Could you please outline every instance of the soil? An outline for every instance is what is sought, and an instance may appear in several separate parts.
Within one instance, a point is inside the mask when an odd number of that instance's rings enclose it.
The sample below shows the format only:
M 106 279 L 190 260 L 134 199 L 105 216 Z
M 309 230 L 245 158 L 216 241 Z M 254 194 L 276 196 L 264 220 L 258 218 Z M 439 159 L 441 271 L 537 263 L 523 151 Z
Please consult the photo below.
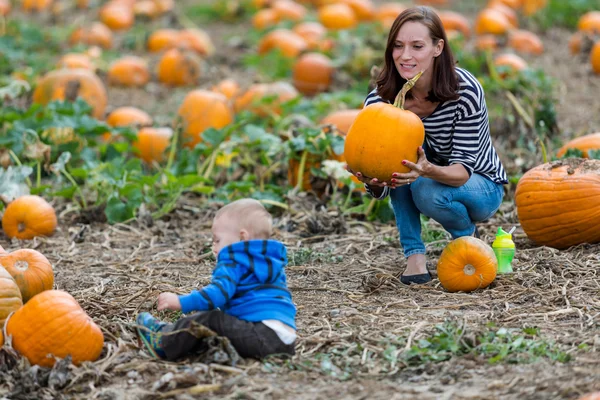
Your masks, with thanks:
M 297 354 L 292 359 L 276 358 L 263 361 L 245 360 L 220 363 L 219 358 L 172 363 L 153 359 L 139 345 L 134 333 L 135 317 L 140 311 L 151 311 L 166 321 L 178 318 L 175 312 L 156 312 L 156 296 L 165 290 L 183 294 L 208 283 L 214 262 L 210 255 L 210 223 L 217 206 L 207 206 L 201 197 L 185 196 L 171 214 L 153 223 L 141 219 L 126 225 L 101 223 L 92 215 L 82 216 L 67 204 L 55 203 L 61 224 L 53 237 L 21 242 L 0 236 L 4 249 L 33 248 L 44 253 L 54 265 L 56 288 L 70 292 L 103 330 L 106 343 L 100 360 L 77 368 L 61 362 L 51 371 L 33 367 L 5 346 L 0 352 L 0 395 L 12 399 L 148 399 L 171 398 L 281 399 L 576 399 L 588 392 L 600 391 L 600 254 L 600 245 L 582 245 L 561 251 L 531 243 L 520 227 L 514 206 L 508 200 L 493 218 L 478 226 L 484 241 L 491 245 L 497 227 L 518 227 L 513 236 L 517 249 L 513 274 L 499 276 L 489 288 L 469 293 L 448 293 L 437 279 L 425 285 L 407 286 L 398 282 L 405 265 L 394 224 L 371 223 L 341 216 L 334 210 L 323 210 L 310 195 L 289 198 L 298 215 L 275 215 L 276 237 L 289 248 L 288 283 L 298 310 Z M 547 341 L 572 358 L 566 364 L 543 356 L 519 362 L 490 362 L 487 356 L 469 354 L 438 362 L 426 361 L 412 365 L 401 361 L 411 346 L 431 337 L 445 321 L 462 328 L 463 339 L 473 341 L 489 330 L 537 328 L 536 341 Z M 540 57 L 526 57 L 532 64 L 543 68 L 562 82 L 561 100 L 557 107 L 560 128 L 565 136 L 600 130 L 599 77 L 593 76 L 589 66 L 567 54 L 568 31 L 556 28 L 543 37 L 547 51 Z M 203 26 L 215 40 L 218 54 L 207 62 L 200 87 L 208 87 L 221 78 L 234 76 L 247 83 L 256 78 L 252 71 L 245 71 L 232 59 L 241 52 L 237 36 L 243 36 L 248 25 L 215 23 Z M 151 113 L 160 123 L 169 124 L 187 89 L 170 89 L 151 83 L 143 90 L 109 88 L 110 106 L 135 105 Z M 449 238 L 447 234 L 442 239 L 428 243 L 429 269 L 436 278 L 436 261 Z M 439 225 L 428 221 L 426 230 L 443 231 Z

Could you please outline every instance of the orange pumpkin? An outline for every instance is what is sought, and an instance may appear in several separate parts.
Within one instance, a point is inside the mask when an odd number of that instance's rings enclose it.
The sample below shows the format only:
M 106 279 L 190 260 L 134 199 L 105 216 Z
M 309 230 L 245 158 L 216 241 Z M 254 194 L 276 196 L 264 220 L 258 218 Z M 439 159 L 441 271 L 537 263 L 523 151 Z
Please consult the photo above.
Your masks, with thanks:
M 150 164 L 153 162 L 162 162 L 165 158 L 165 151 L 169 145 L 170 142 L 173 135 L 173 130 L 168 127 L 157 128 L 151 127 L 144 127 L 139 130 L 137 134 L 137 139 L 132 145 L 141 159 Z
M 477 15 L 475 23 L 475 32 L 479 35 L 488 33 L 498 35 L 506 34 L 512 27 L 512 26 L 508 18 L 499 10 L 490 8 L 486 8 Z
M 287 29 L 276 29 L 263 36 L 258 45 L 258 54 L 265 54 L 274 49 L 280 50 L 283 55 L 290 58 L 295 58 L 307 48 L 307 44 L 303 37 Z
M 9 0 L 0 0 L 0 16 L 4 16 L 8 15 L 11 10 L 11 4 Z
M 165 51 L 158 64 L 157 69 L 158 80 L 166 85 L 175 86 L 183 86 L 196 84 L 201 74 L 201 62 L 198 56 L 193 52 L 176 48 Z
M 544 50 L 543 42 L 541 40 L 537 35 L 532 32 L 524 30 L 513 30 L 509 35 L 508 46 L 520 52 L 538 55 L 542 54 Z
M 578 22 L 578 30 L 582 32 L 593 34 L 600 33 L 600 11 L 589 11 L 581 16 Z
M 298 3 L 292 0 L 275 0 L 272 4 L 272 9 L 276 12 L 278 21 L 293 21 L 295 22 L 303 20 L 305 17 L 307 12 L 305 7 Z
M 591 150 L 600 150 L 600 132 L 599 132 L 576 138 L 570 141 L 560 148 L 557 153 L 557 157 L 561 157 L 565 154 L 568 149 L 576 149 L 580 150 L 583 154 L 583 158 L 588 158 L 589 154 L 587 153 Z
M 72 296 L 66 292 L 58 290 L 46 290 L 35 296 L 9 318 L 6 325 L 6 334 L 12 336 L 12 347 L 29 360 L 31 364 L 47 367 L 52 367 L 55 363 L 55 357 L 64 358 L 71 354 L 73 364 L 78 365 L 86 361 L 96 361 L 101 354 L 104 342 L 104 337 L 102 331 L 86 313 Z
M 105 109 L 107 104 L 107 94 L 104 85 L 98 76 L 92 71 L 84 69 L 60 69 L 58 70 L 50 71 L 39 80 L 33 94 L 32 98 L 33 102 L 44 105 L 54 100 L 73 100 L 77 97 L 83 98 L 92 108 L 92 114 L 95 118 L 99 119 L 103 118 Z
M 230 100 L 234 99 L 240 92 L 241 89 L 239 85 L 235 80 L 231 79 L 225 79 L 221 81 L 210 90 L 222 94 Z
M 150 52 L 158 52 L 166 49 L 170 49 L 176 46 L 178 42 L 179 31 L 172 29 L 159 29 L 151 34 L 148 38 L 147 43 L 147 47 Z
M 293 84 L 298 91 L 304 95 L 311 96 L 326 91 L 331 85 L 334 68 L 332 61 L 326 56 L 320 53 L 305 53 L 297 59 L 293 67 Z
M 53 3 L 53 0 L 22 0 L 22 7 L 24 11 L 31 12 L 38 12 L 46 10 L 50 8 Z
M 108 82 L 113 85 L 116 85 L 132 87 L 140 87 L 146 85 L 151 79 L 147 61 L 137 56 L 126 56 L 114 61 L 110 66 L 108 72 Z
M 497 10 L 505 16 L 508 20 L 512 28 L 518 28 L 519 24 L 517 12 L 512 8 L 505 5 L 500 2 L 496 2 L 488 6 L 488 8 Z
M 401 173 L 410 171 L 410 169 L 402 164 L 403 159 L 416 162 L 418 147 L 422 145 L 425 137 L 424 125 L 419 117 L 412 112 L 403 109 L 405 94 L 414 84 L 421 74 L 418 74 L 412 81 L 408 81 L 398 95 L 393 105 L 383 102 L 373 104 L 363 108 L 356 118 L 346 136 L 344 154 L 348 165 L 353 172 L 360 172 L 367 178 L 376 178 L 380 181 L 389 182 L 395 172 Z
M 494 58 L 494 64 L 496 67 L 500 67 L 510 70 L 506 73 L 500 73 L 500 78 L 505 78 L 509 74 L 513 74 L 523 70 L 527 68 L 528 66 L 527 62 L 520 57 L 515 54 L 509 53 L 505 53 L 507 54 L 502 54 Z
M 211 128 L 220 129 L 230 124 L 233 120 L 233 113 L 228 103 L 228 99 L 222 94 L 205 90 L 197 89 L 188 93 L 184 99 L 178 111 L 178 116 L 182 118 L 184 126 L 184 145 L 191 148 L 195 147 L 202 140 L 201 135 L 206 129 Z
M 10 313 L 15 311 L 22 307 L 23 303 L 21 293 L 17 284 L 14 280 L 10 273 L 3 268 L 0 268 L 0 329 L 4 326 L 6 320 Z
M 583 39 L 584 39 L 584 36 L 582 32 L 578 31 L 573 33 L 570 38 L 568 44 L 569 49 L 571 54 L 577 54 L 581 51 Z
M 279 21 L 279 14 L 274 10 L 269 8 L 267 9 L 263 9 L 258 11 L 252 18 L 252 24 L 255 29 L 260 30 L 264 30 L 271 27 L 276 25 Z
M 597 41 L 593 46 L 591 51 L 590 54 L 590 64 L 591 62 L 592 69 L 596 74 L 600 74 L 600 41 Z
M 110 29 L 105 25 L 99 22 L 94 22 L 88 27 L 80 27 L 74 30 L 69 37 L 69 43 L 75 45 L 73 44 L 83 43 L 92 46 L 99 46 L 105 49 L 109 49 L 112 47 L 113 39 L 113 35 Z
M 464 37 L 468 38 L 471 34 L 471 28 L 469 20 L 463 15 L 459 13 L 451 11 L 439 11 L 438 14 L 444 26 L 445 30 L 456 30 L 460 32 Z
M 519 9 L 522 5 L 523 0 L 490 0 L 488 4 L 488 6 L 490 6 L 496 4 L 502 4 L 511 8 L 515 10 Z
M 360 21 L 372 21 L 375 17 L 375 6 L 371 0 L 341 0 L 338 2 L 346 4 L 350 6 L 356 17 Z
M 120 107 L 114 110 L 107 116 L 106 121 L 107 124 L 113 127 L 117 127 L 134 125 L 139 126 L 147 126 L 152 125 L 153 121 L 151 116 L 147 113 L 139 108 L 131 107 Z
M 397 17 L 400 14 L 407 8 L 406 5 L 400 3 L 386 2 L 387 3 L 380 4 L 376 11 L 375 15 L 375 19 L 380 22 L 387 26 L 387 24 L 391 25 L 390 21 L 393 22 Z
M 524 231 L 531 240 L 538 244 L 562 249 L 582 243 L 595 243 L 600 242 L 600 207 L 600 160 L 592 160 L 576 158 L 569 158 L 540 165 L 526 172 L 516 185 L 515 200 L 519 220 Z
M 536 13 L 546 7 L 547 3 L 547 0 L 523 0 L 523 2 L 522 9 L 525 16 L 530 16 Z
M 359 109 L 349 109 L 345 110 L 341 110 L 332 112 L 320 121 L 320 125 L 331 125 L 335 126 L 338 131 L 344 136 L 345 136 L 361 110 Z
M 301 36 L 305 41 L 309 49 L 316 49 L 325 37 L 327 33 L 327 29 L 321 24 L 317 22 L 311 21 L 306 21 L 297 25 L 293 28 L 293 32 Z
M 240 96 L 235 99 L 234 106 L 235 112 L 247 110 L 263 117 L 271 115 L 281 115 L 281 104 L 296 98 L 299 94 L 297 90 L 290 84 L 286 82 L 278 81 L 271 83 L 253 84 Z M 274 100 L 268 103 L 261 104 L 263 99 L 274 97 Z
M 10 253 L 0 254 L 0 265 L 8 271 L 15 281 L 21 292 L 23 303 L 25 303 L 37 294 L 45 290 L 51 290 L 54 283 L 54 276 L 52 266 L 48 259 L 38 251 L 30 249 L 19 249 Z
M 132 27 L 135 20 L 135 16 L 132 7 L 117 2 L 111 1 L 102 6 L 99 12 L 100 21 L 112 30 L 118 31 L 122 30 L 126 30 Z
M 214 54 L 215 48 L 211 39 L 207 32 L 199 28 L 190 28 L 188 29 L 184 29 L 179 32 L 177 39 L 178 46 L 187 48 L 194 51 L 200 55 L 208 57 Z
M 161 13 L 158 3 L 153 0 L 138 0 L 133 6 L 133 12 L 136 18 L 140 17 L 142 18 L 153 19 L 158 17 Z
M 441 284 L 447 291 L 452 292 L 462 291 L 468 292 L 487 287 L 495 279 L 498 265 L 496 257 L 491 247 L 481 240 L 477 238 L 469 236 L 464 236 L 451 241 L 444 249 L 438 261 L 437 268 L 438 278 Z
M 62 56 L 59 60 L 57 64 L 57 68 L 79 69 L 79 68 L 88 70 L 93 71 L 96 69 L 91 59 L 87 54 L 77 53 L 69 53 Z
M 31 239 L 37 236 L 51 236 L 55 231 L 57 224 L 57 217 L 54 209 L 46 200 L 39 196 L 35 195 L 26 195 L 20 197 L 9 203 L 4 212 L 2 219 L 2 226 L 5 233 L 9 238 L 15 237 L 19 239 L 26 240 Z
M 490 50 L 494 50 L 498 48 L 498 40 L 496 35 L 488 34 L 477 36 L 475 44 L 476 49 L 481 51 Z
M 358 19 L 354 11 L 349 5 L 342 3 L 337 3 L 335 4 L 326 5 L 319 8 L 318 13 L 319 22 L 328 29 L 333 30 L 353 29 L 358 23 Z

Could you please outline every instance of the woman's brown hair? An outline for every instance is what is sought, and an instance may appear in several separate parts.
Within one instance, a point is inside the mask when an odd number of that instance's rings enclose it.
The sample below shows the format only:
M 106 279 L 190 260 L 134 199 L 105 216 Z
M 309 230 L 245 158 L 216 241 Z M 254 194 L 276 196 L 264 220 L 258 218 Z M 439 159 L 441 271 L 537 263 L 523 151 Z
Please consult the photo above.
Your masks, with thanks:
M 388 101 L 393 102 L 396 96 L 406 81 L 397 71 L 392 54 L 397 36 L 400 29 L 405 23 L 411 21 L 420 22 L 428 28 L 430 36 L 435 44 L 441 39 L 445 40 L 442 53 L 433 60 L 432 81 L 432 87 L 426 99 L 432 102 L 441 102 L 458 98 L 459 81 L 455 69 L 455 63 L 453 55 L 448 43 L 447 36 L 440 18 L 431 8 L 424 6 L 418 6 L 404 10 L 395 20 L 390 30 L 387 42 L 383 67 L 377 79 L 377 91 L 379 96 Z M 410 98 L 410 91 L 406 97 Z

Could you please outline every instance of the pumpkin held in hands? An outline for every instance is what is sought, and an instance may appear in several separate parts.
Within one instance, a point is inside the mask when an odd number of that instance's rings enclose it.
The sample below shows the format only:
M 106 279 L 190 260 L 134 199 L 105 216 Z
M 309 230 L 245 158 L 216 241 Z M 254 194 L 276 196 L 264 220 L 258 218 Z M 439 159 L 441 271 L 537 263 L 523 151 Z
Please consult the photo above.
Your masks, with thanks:
M 470 236 L 465 236 L 454 240 L 445 247 L 439 259 L 437 266 L 438 279 L 443 287 L 450 292 L 464 291 L 467 292 L 486 287 L 495 279 L 497 271 L 497 259 L 491 247 L 481 240 Z
M 2 220 L 2 226 L 6 235 L 10 238 L 15 237 L 19 239 L 31 239 L 37 236 L 51 236 L 55 231 L 57 224 L 57 218 L 54 208 L 42 197 L 35 195 L 26 195 L 20 197 L 9 203 L 4 212 Z
M 43 291 L 52 289 L 54 282 L 54 276 L 52 266 L 48 259 L 44 255 L 37 251 L 32 249 L 20 249 L 9 253 L 4 253 L 0 254 L 0 265 L 8 271 L 15 281 L 21 292 L 23 303 L 25 303 L 34 296 Z
M 417 161 L 417 148 L 423 144 L 425 134 L 423 122 L 416 114 L 403 108 L 405 94 L 414 84 L 421 74 L 411 80 L 407 81 L 393 105 L 382 102 L 370 105 L 361 110 L 347 133 L 345 142 L 344 155 L 350 169 L 355 172 L 361 172 L 366 178 L 376 178 L 381 182 L 389 182 L 394 172 L 405 173 L 411 170 L 402 164 L 402 160 Z
M 596 243 L 600 242 L 600 165 L 600 160 L 573 158 L 568 158 L 540 165 L 526 172 L 518 182 L 515 193 L 515 201 L 518 217 L 522 227 L 529 238 L 537 244 L 562 249 L 583 243 Z
M 104 342 L 103 332 L 85 312 L 74 298 L 66 292 L 57 290 L 47 290 L 35 296 L 8 319 L 6 326 L 6 335 L 11 335 L 13 348 L 29 360 L 31 364 L 39 365 L 45 367 L 52 367 L 55 363 L 55 357 L 64 358 L 71 354 L 73 364 L 78 365 L 85 361 L 95 361 L 101 354 Z

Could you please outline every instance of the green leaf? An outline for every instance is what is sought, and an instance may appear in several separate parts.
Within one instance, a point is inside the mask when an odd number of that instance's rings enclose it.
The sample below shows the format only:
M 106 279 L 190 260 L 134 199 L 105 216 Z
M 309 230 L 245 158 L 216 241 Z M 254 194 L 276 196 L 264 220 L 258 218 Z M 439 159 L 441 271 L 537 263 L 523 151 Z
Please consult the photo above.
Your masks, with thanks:
M 112 224 L 125 221 L 134 217 L 135 217 L 135 208 L 131 206 L 131 204 L 124 202 L 117 196 L 113 194 L 109 198 L 105 210 L 105 214 L 109 223 Z
M 27 179 L 33 172 L 33 168 L 26 166 L 18 166 L 16 167 L 10 166 L 6 169 L 0 168 L 0 196 L 4 201 L 9 202 L 19 197 L 30 193 L 29 186 L 25 183 Z

